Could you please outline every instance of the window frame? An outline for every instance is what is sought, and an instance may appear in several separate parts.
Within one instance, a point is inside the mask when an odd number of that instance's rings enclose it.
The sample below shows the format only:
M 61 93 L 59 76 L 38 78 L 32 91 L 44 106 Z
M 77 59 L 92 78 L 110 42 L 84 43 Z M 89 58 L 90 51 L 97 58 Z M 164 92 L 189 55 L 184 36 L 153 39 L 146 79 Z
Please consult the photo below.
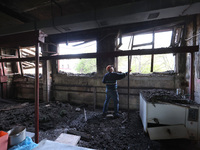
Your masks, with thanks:
M 34 76 L 35 72 L 35 61 L 22 61 L 24 62 L 20 62 L 17 64 L 18 68 L 18 73 L 19 71 L 22 75 L 29 74 L 33 74 Z M 16 51 L 16 55 L 18 58 L 22 58 L 35 57 L 35 50 L 36 50 L 35 46 L 30 46 L 26 47 L 19 47 Z M 43 74 L 42 69 L 43 65 L 42 62 L 39 62 L 39 73 L 42 74 Z M 33 73 L 32 71 L 30 72 L 25 71 L 29 69 L 33 69 Z M 42 57 L 42 52 L 39 52 L 39 57 Z M 41 48 L 40 46 L 39 48 Z
M 57 73 L 64 73 L 72 76 L 74 75 L 78 76 L 76 75 L 80 75 L 87 76 L 89 74 L 97 73 L 97 58 L 74 58 L 77 59 L 81 60 L 88 59 L 95 59 L 96 61 L 96 70 L 95 72 L 85 73 L 78 73 L 80 72 L 76 73 L 72 72 L 67 72 L 60 70 L 60 65 L 61 61 L 60 63 L 61 60 L 58 59 L 57 62 Z M 71 43 L 83 42 L 79 44 L 74 44 L 78 46 L 79 45 L 85 44 L 89 42 L 96 42 L 96 51 L 94 52 L 84 53 L 68 54 L 60 54 L 60 49 L 57 50 L 59 56 L 60 55 L 74 55 L 78 54 L 76 55 L 82 54 L 97 53 L 97 43 L 96 39 L 92 39 L 88 40 L 84 40 L 70 41 L 67 42 L 67 46 L 70 42 Z M 57 45 L 62 44 L 64 43 L 60 43 Z M 67 59 L 61 59 L 64 60 L 69 60 Z
M 151 45 L 152 45 L 152 50 L 155 49 L 155 34 L 161 32 L 167 31 L 171 31 L 172 32 L 170 44 L 169 48 L 170 47 L 176 47 L 181 45 L 181 39 L 183 32 L 184 28 L 183 25 L 179 25 L 179 26 L 164 28 L 149 30 L 143 31 L 139 31 L 130 33 L 122 34 L 122 38 L 126 36 L 131 36 L 131 38 L 134 39 L 134 36 L 142 34 L 146 34 L 151 33 L 153 37 L 152 38 L 152 42 L 148 42 L 143 44 L 133 45 L 133 40 L 131 42 L 131 49 L 129 50 L 133 50 L 133 48 L 142 46 Z M 150 73 L 155 73 L 154 70 L 154 54 L 151 54 L 151 64 Z M 174 66 L 174 73 L 177 73 L 177 66 L 178 68 L 177 59 L 177 55 L 175 55 Z M 118 66 L 119 60 L 118 62 L 118 57 L 116 57 L 117 64 L 116 62 L 115 65 L 118 72 Z M 177 44 L 175 41 L 175 37 L 177 33 L 179 38 Z M 158 72 L 160 73 L 164 73 L 168 71 L 163 71 L 165 72 Z M 121 49 L 119 48 L 120 49 L 116 49 L 116 51 Z M 178 29 L 178 33 L 176 32 Z M 171 52 L 170 54 L 172 54 Z M 130 61 L 129 59 L 128 61 Z

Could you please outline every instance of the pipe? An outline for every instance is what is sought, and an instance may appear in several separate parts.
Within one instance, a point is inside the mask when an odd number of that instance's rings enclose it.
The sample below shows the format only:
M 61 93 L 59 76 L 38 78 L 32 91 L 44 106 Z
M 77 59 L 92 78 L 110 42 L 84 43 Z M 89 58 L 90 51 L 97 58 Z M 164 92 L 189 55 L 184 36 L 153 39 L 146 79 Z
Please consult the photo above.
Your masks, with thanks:
M 39 53 L 38 42 L 35 46 L 36 49 L 35 54 L 35 142 L 38 143 L 39 143 Z
M 130 114 L 129 111 L 129 102 L 130 88 L 130 83 L 129 82 L 130 78 L 129 77 L 130 77 L 129 73 L 130 67 L 130 62 L 131 64 L 130 59 L 130 55 L 128 55 L 128 118 L 128 120 L 130 115 L 129 114 Z M 131 57 L 132 57 L 132 56 L 131 55 Z
M 191 53 L 191 59 L 190 66 L 191 64 L 190 69 L 190 86 L 189 84 L 190 89 L 189 87 L 190 93 L 190 99 L 193 100 L 194 100 L 194 53 Z
M 154 54 L 152 54 L 151 59 L 151 68 L 150 72 L 154 72 L 153 71 L 154 67 L 153 69 L 154 61 Z M 152 44 L 152 49 L 154 49 L 155 45 L 154 47 L 155 39 L 155 31 L 153 31 L 153 35 Z

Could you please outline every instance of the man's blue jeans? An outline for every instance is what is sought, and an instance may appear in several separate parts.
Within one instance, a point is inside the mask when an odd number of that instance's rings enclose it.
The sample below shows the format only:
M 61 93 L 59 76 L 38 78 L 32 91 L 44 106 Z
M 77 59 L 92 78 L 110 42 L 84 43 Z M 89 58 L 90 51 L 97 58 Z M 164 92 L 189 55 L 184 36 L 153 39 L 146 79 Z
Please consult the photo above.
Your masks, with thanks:
M 112 99 L 114 102 L 114 115 L 118 115 L 119 107 L 119 98 L 118 91 L 116 90 L 107 90 L 106 93 L 106 98 L 104 103 L 103 112 L 105 115 L 107 112 L 110 99 Z

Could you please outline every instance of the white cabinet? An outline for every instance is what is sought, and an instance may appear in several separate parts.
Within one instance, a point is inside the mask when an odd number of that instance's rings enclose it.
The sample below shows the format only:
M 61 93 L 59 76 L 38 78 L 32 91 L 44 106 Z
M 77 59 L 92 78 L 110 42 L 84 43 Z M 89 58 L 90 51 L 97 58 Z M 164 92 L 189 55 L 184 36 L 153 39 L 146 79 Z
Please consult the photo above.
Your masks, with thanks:
M 148 124 L 157 124 L 157 126 L 163 125 L 170 126 L 184 125 L 187 129 L 188 137 L 193 140 L 200 140 L 200 110 L 199 106 L 187 105 L 179 105 L 168 103 L 163 103 L 161 102 L 157 103 L 153 103 L 146 101 L 142 95 L 142 93 L 140 93 L 140 116 L 142 121 L 143 127 L 145 132 L 147 132 L 149 127 Z

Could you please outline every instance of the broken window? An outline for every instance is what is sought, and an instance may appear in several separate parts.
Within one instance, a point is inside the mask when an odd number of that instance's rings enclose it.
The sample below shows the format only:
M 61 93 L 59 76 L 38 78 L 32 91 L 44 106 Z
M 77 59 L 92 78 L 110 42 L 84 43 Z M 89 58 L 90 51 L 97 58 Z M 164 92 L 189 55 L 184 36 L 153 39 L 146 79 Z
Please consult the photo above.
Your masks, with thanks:
M 122 39 L 122 44 L 119 49 L 122 50 L 132 50 L 149 49 L 164 48 L 169 47 L 171 46 L 172 30 L 163 30 L 161 31 L 156 31 L 148 32 L 140 34 L 135 34 L 131 36 L 123 36 Z M 174 71 L 175 65 L 175 56 L 172 54 L 156 54 L 154 55 L 133 55 L 131 59 L 131 69 L 133 73 L 138 73 L 147 74 L 153 72 L 157 72 Z M 123 57 L 118 57 L 118 71 L 127 71 L 128 65 L 128 57 L 126 56 L 121 56 Z
M 58 70 L 59 72 L 72 73 L 83 74 L 92 73 L 97 71 L 96 60 L 96 58 L 89 58 L 87 59 L 64 59 L 58 60 Z M 96 41 L 82 41 L 80 42 L 69 42 L 66 44 L 59 44 L 59 48 L 58 51 L 59 55 L 66 55 L 88 53 L 96 53 Z
M 22 70 L 23 74 L 35 74 L 35 62 L 33 61 L 25 61 L 21 62 L 18 63 L 21 63 L 22 68 L 21 72 Z M 20 47 L 20 51 L 19 49 L 20 55 L 18 55 L 22 58 L 33 57 L 35 57 L 35 46 L 31 46 L 33 47 Z M 42 62 L 39 62 L 39 73 L 42 74 Z M 41 57 L 42 56 L 41 49 L 39 46 L 39 57 Z

